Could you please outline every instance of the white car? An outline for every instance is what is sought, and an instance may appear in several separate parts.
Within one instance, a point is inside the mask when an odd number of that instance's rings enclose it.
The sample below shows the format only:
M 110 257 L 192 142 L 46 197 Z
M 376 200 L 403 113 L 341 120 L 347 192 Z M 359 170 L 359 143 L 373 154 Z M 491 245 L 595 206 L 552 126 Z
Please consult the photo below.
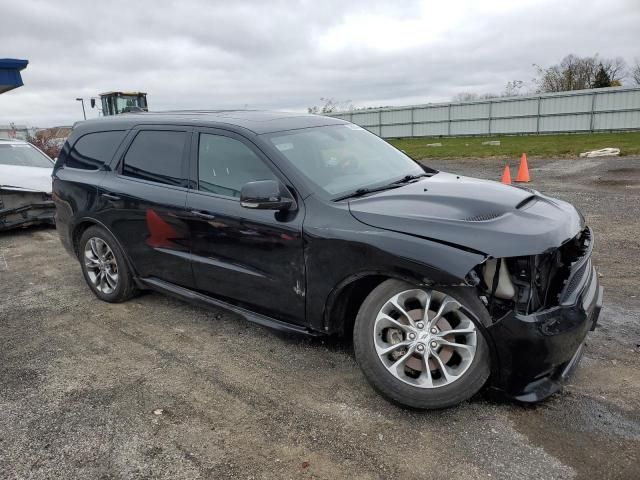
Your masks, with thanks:
M 27 142 L 19 140 L 0 139 L 0 231 L 37 224 L 54 224 L 55 206 L 51 198 L 52 186 L 52 174 L 54 163 L 49 157 L 40 150 Z

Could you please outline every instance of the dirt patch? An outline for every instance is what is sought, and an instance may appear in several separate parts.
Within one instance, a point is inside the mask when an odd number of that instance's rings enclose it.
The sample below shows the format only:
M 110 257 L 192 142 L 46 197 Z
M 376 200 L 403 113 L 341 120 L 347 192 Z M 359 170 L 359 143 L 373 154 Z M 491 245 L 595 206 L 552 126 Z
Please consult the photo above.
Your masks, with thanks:
M 593 184 L 597 186 L 607 186 L 622 187 L 633 186 L 639 184 L 640 182 L 632 179 L 607 179 L 599 178 L 595 180 L 594 179 Z
M 621 167 L 623 168 L 618 168 L 610 169 L 609 172 L 612 173 L 636 173 L 640 174 L 640 168 L 636 167 Z
M 620 187 L 632 187 L 640 185 L 640 167 L 630 166 L 611 168 L 607 168 L 610 166 L 606 164 L 604 169 L 600 170 L 601 175 L 596 178 L 592 183 L 597 186 Z

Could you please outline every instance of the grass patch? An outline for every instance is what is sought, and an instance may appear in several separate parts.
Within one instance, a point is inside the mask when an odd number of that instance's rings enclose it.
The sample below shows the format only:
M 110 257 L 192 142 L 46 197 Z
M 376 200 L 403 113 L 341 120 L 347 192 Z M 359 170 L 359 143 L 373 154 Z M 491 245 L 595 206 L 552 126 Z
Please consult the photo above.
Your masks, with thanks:
M 416 159 L 429 158 L 465 158 L 469 157 L 482 158 L 494 157 L 499 158 L 517 158 L 525 151 L 527 156 L 546 157 L 578 157 L 581 152 L 609 147 L 621 148 L 621 155 L 640 155 L 640 132 L 573 134 L 549 135 L 472 137 L 430 137 L 389 139 L 390 143 Z M 501 146 L 482 145 L 482 141 L 497 140 L 501 142 Z M 428 143 L 441 143 L 442 147 L 427 147 Z

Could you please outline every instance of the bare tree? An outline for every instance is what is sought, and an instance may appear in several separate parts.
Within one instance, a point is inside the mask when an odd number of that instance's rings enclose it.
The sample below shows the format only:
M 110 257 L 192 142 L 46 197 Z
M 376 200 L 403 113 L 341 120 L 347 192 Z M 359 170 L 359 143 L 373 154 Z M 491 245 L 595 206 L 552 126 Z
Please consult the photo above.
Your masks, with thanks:
M 507 83 L 504 90 L 501 94 L 487 93 L 483 93 L 481 94 L 473 92 L 460 92 L 452 97 L 451 102 L 458 103 L 480 101 L 502 97 L 517 96 L 522 94 L 522 89 L 525 85 L 525 82 L 521 80 L 512 80 Z
M 34 136 L 27 137 L 27 141 L 41 150 L 51 158 L 54 159 L 58 157 L 61 147 L 59 139 L 54 136 L 54 129 L 48 129 L 37 132 Z
M 521 80 L 514 80 L 507 82 L 506 86 L 502 96 L 508 97 L 521 95 L 521 90 L 524 86 L 524 82 Z
M 492 94 L 481 94 L 470 92 L 461 92 L 452 97 L 452 102 L 468 102 L 479 101 L 498 97 L 498 95 Z
M 640 86 L 640 59 L 636 58 L 635 63 L 631 70 L 631 76 L 636 85 Z
M 625 77 L 626 64 L 620 56 L 612 59 L 600 58 L 597 54 L 590 57 L 581 57 L 571 54 L 563 58 L 559 64 L 545 68 L 535 65 L 538 72 L 537 84 L 539 92 L 558 92 L 594 88 L 596 77 L 601 65 L 612 85 L 620 85 L 621 81 Z
M 616 83 L 621 84 L 621 81 L 626 77 L 627 73 L 627 65 L 625 61 L 622 57 L 618 57 L 611 59 L 601 59 L 600 62 L 604 70 L 611 80 L 612 84 Z
M 323 104 L 320 106 L 313 106 L 307 108 L 308 112 L 314 114 L 323 114 L 336 112 L 343 111 L 350 111 L 354 109 L 351 100 L 339 101 L 333 98 L 320 98 L 320 100 Z

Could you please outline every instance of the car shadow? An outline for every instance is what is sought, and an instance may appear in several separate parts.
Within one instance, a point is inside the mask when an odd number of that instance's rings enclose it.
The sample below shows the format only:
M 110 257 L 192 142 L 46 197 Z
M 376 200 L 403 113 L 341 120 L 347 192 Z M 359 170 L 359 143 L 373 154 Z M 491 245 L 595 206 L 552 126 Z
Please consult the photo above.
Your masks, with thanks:
M 330 336 L 310 336 L 293 332 L 286 332 L 266 328 L 277 338 L 281 341 L 290 345 L 302 344 L 318 348 L 324 348 L 330 351 L 344 353 L 354 356 L 352 341 L 351 337 L 334 335 Z
M 19 226 L 11 229 L 5 230 L 0 230 L 0 237 L 6 237 L 11 236 L 18 237 L 29 236 L 35 233 L 43 231 L 55 231 L 55 225 L 45 224 L 37 224 L 23 227 Z

